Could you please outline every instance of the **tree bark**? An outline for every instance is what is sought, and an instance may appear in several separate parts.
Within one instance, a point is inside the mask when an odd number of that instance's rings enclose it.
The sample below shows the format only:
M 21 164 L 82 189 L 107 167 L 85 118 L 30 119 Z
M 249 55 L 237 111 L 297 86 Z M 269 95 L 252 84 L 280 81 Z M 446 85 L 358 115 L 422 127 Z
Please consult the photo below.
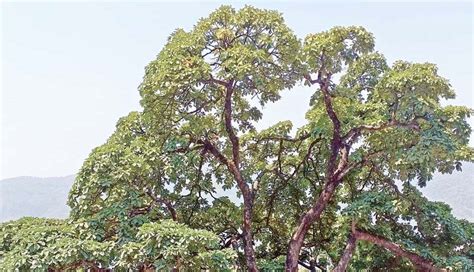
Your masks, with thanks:
M 409 259 L 415 267 L 416 267 L 417 271 L 446 271 L 446 270 L 435 267 L 432 262 L 422 257 L 417 254 L 410 252 L 408 252 L 403 249 L 397 244 L 393 242 L 389 241 L 382 237 L 376 236 L 369 233 L 363 232 L 358 230 L 354 230 L 353 233 L 354 237 L 358 240 L 362 240 L 370 242 L 382 247 L 390 251 L 395 255 Z
M 334 192 L 339 182 L 334 180 L 326 183 L 325 187 L 321 193 L 317 201 L 308 212 L 307 211 L 301 219 L 299 224 L 290 241 L 286 261 L 286 271 L 294 272 L 298 271 L 298 266 L 299 254 L 306 234 L 310 227 L 313 222 L 319 219 L 322 213 L 326 207 Z
M 233 176 L 242 194 L 244 203 L 243 222 L 243 233 L 244 251 L 247 267 L 247 271 L 254 272 L 258 271 L 255 258 L 255 254 L 253 246 L 252 225 L 253 201 L 253 194 L 252 190 L 245 181 L 240 170 L 240 148 L 239 139 L 232 125 L 232 110 L 233 80 L 225 83 L 226 91 L 224 105 L 224 122 L 226 132 L 231 143 L 232 153 L 232 159 L 228 159 L 207 140 L 206 145 L 207 147 L 219 161 L 225 165 Z
M 246 261 L 248 271 L 254 272 L 258 271 L 256 264 L 255 255 L 253 246 L 252 225 L 251 226 L 252 220 L 252 199 L 247 199 L 252 196 L 244 196 L 244 201 L 243 230 L 244 250 Z
M 351 234 L 348 239 L 345 249 L 340 259 L 338 264 L 333 271 L 334 272 L 342 272 L 346 271 L 348 265 L 354 251 L 356 247 L 357 240 L 354 235 Z

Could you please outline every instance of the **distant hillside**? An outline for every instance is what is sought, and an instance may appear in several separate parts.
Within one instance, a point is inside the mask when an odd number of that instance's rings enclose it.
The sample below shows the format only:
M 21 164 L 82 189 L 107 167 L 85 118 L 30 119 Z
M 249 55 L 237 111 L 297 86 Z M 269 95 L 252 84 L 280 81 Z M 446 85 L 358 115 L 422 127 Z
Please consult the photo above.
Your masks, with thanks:
M 64 218 L 68 217 L 69 209 L 66 203 L 68 193 L 74 180 L 74 175 L 62 177 L 39 178 L 37 177 L 19 177 L 1 180 L 0 183 L 0 222 L 4 222 L 26 216 Z
M 0 222 L 16 219 L 25 216 L 45 217 L 64 218 L 68 216 L 69 209 L 66 203 L 68 192 L 71 187 L 74 180 L 74 175 L 63 177 L 44 178 L 30 177 L 20 177 L 2 180 L 0 182 Z M 455 172 L 451 175 L 438 175 L 421 191 L 431 200 L 447 202 L 453 208 L 453 212 L 456 217 L 467 219 L 474 223 L 474 179 L 474 164 L 464 164 L 462 172 Z
M 442 175 L 438 173 L 433 180 L 429 181 L 426 187 L 421 189 L 424 195 L 431 200 L 436 201 L 441 201 L 449 204 L 453 210 L 453 214 L 457 217 L 466 219 L 474 223 L 474 163 L 463 163 L 462 172 L 454 171 L 452 175 L 448 174 Z

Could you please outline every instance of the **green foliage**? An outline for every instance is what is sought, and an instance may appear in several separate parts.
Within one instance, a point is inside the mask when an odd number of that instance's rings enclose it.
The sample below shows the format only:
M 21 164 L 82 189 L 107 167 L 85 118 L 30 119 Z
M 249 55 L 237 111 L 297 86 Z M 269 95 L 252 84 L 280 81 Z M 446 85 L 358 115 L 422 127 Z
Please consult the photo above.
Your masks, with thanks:
M 310 34 L 305 38 L 303 53 L 309 72 L 312 73 L 320 72 L 326 74 L 335 74 L 341 72 L 344 65 L 350 64 L 360 56 L 373 50 L 374 46 L 374 38 L 372 34 L 361 27 L 335 27 L 327 31 L 322 32 L 315 34 Z
M 285 256 L 280 256 L 276 258 L 271 260 L 267 260 L 263 259 L 258 262 L 258 266 L 261 271 L 284 271 L 285 260 Z
M 447 173 L 461 170 L 463 161 L 474 161 L 474 149 L 468 145 L 471 129 L 467 121 L 474 111 L 465 107 L 440 104 L 455 95 L 447 79 L 443 78 L 434 64 L 399 61 L 389 65 L 381 53 L 376 52 L 373 34 L 361 27 L 335 27 L 327 31 L 308 35 L 302 43 L 285 23 L 280 13 L 247 6 L 239 10 L 223 5 L 188 31 L 179 29 L 174 32 L 156 58 L 147 65 L 144 78 L 139 88 L 143 112 L 132 112 L 118 121 L 116 130 L 104 144 L 94 149 L 81 167 L 68 199 L 71 212 L 69 221 L 27 218 L 0 225 L 0 270 L 88 269 L 111 268 L 118 270 L 169 270 L 194 271 L 202 269 L 213 271 L 245 270 L 243 212 L 251 209 L 252 241 L 247 241 L 253 247 L 259 268 L 263 271 L 279 271 L 283 269 L 289 242 L 303 215 L 312 207 L 329 183 L 336 181 L 338 188 L 327 202 L 321 217 L 308 227 L 299 259 L 303 264 L 334 269 L 344 250 L 352 221 L 361 229 L 395 243 L 404 251 L 416 254 L 438 266 L 460 271 L 472 270 L 474 227 L 472 223 L 454 218 L 448 205 L 424 198 L 413 183 L 424 186 L 436 171 Z M 314 87 L 304 126 L 294 129 L 290 121 L 282 121 L 258 131 L 254 126 L 262 117 L 262 106 L 279 100 L 281 91 L 300 83 Z M 349 266 L 348 271 L 406 271 L 415 269 L 412 263 L 372 243 L 359 241 Z M 246 204 L 217 194 L 228 189 L 237 191 L 239 197 L 246 193 Z
M 192 229 L 182 224 L 176 223 L 170 220 L 165 220 L 158 223 L 148 223 L 141 226 L 133 240 L 122 245 L 118 245 L 110 241 L 101 242 L 81 237 L 79 229 L 82 225 L 75 225 L 62 220 L 31 218 L 22 218 L 22 219 L 1 224 L 0 231 L 2 246 L 0 253 L 0 271 L 12 271 L 16 269 L 20 271 L 43 271 L 49 269 L 66 270 L 107 268 L 126 269 L 131 268 L 136 269 L 151 264 L 157 269 L 172 268 L 178 264 L 185 269 L 196 269 L 205 268 L 220 271 L 228 271 L 234 266 L 235 252 L 229 249 L 220 249 L 218 236 L 209 231 Z
M 136 268 L 144 264 L 152 264 L 158 270 L 167 269 L 171 269 L 176 266 L 188 269 L 211 269 L 217 271 L 223 271 L 230 270 L 233 265 L 233 261 L 236 253 L 228 249 L 219 250 L 219 238 L 213 233 L 208 231 L 192 229 L 182 224 L 168 220 L 157 223 L 148 223 L 141 226 L 138 232 L 136 241 L 125 244 L 122 249 L 118 265 L 129 268 Z
M 155 60 L 147 66 L 144 80 L 140 87 L 140 91 L 145 112 L 159 128 L 168 127 L 180 127 L 183 133 L 199 136 L 215 134 L 219 135 L 224 131 L 220 119 L 220 112 L 225 99 L 224 85 L 228 82 L 236 89 L 233 95 L 233 115 L 239 129 L 246 131 L 253 128 L 252 122 L 261 119 L 261 111 L 251 103 L 251 97 L 256 98 L 261 105 L 279 99 L 279 91 L 292 87 L 300 76 L 297 72 L 299 68 L 298 53 L 300 49 L 300 43 L 294 34 L 285 24 L 282 16 L 278 12 L 259 9 L 248 6 L 238 11 L 228 6 L 224 6 L 210 14 L 208 18 L 201 19 L 191 31 L 178 30 L 171 35 L 168 42 Z
M 92 240 L 80 239 L 72 226 L 63 220 L 32 218 L 27 217 L 16 221 L 11 221 L 0 225 L 0 234 L 2 247 L 0 253 L 0 269 L 3 271 L 44 271 L 49 268 L 54 269 L 74 269 L 80 266 L 93 268 L 104 267 L 111 263 L 113 256 L 113 243 L 109 242 L 100 242 Z

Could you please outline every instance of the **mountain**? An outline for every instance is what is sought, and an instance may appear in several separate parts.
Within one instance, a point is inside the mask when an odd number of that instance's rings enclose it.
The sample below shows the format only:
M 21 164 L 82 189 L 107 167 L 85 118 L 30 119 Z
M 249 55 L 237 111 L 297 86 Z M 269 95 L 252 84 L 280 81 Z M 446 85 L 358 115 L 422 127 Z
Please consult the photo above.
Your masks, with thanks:
M 4 222 L 26 216 L 64 218 L 68 216 L 69 208 L 66 204 L 68 192 L 71 187 L 74 180 L 74 175 L 63 177 L 42 178 L 34 177 L 19 177 L 0 180 L 0 222 Z M 433 180 L 429 181 L 426 187 L 420 190 L 431 200 L 446 202 L 452 207 L 454 215 L 459 218 L 463 218 L 474 222 L 474 188 L 474 164 L 464 164 L 462 172 L 454 172 L 450 175 L 445 175 L 437 174 Z
M 474 163 L 464 163 L 462 167 L 462 172 L 455 171 L 451 174 L 436 174 L 432 181 L 427 182 L 427 186 L 421 189 L 424 195 L 429 199 L 433 201 L 441 201 L 450 205 L 453 213 L 457 218 L 464 218 L 474 223 Z
M 61 218 L 66 218 L 69 212 L 69 208 L 66 204 L 67 200 L 67 196 L 74 180 L 74 175 L 62 177 L 39 178 L 37 177 L 18 177 L 0 180 L 0 223 L 26 216 Z

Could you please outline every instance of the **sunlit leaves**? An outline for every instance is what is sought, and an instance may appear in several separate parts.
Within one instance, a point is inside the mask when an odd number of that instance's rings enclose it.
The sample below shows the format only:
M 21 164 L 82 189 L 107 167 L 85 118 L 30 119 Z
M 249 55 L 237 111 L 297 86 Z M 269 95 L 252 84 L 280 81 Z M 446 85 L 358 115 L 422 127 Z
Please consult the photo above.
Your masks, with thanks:
M 147 66 L 145 78 L 140 88 L 145 112 L 153 115 L 160 126 L 182 126 L 199 128 L 199 131 L 189 131 L 188 127 L 184 130 L 200 137 L 213 132 L 218 134 L 222 132 L 219 123 L 224 97 L 225 88 L 231 85 L 234 89 L 234 108 L 235 120 L 244 132 L 254 127 L 250 122 L 260 120 L 261 114 L 259 110 L 251 106 L 250 101 L 255 98 L 261 105 L 279 99 L 279 92 L 294 85 L 298 77 L 298 55 L 300 44 L 297 38 L 285 24 L 281 15 L 274 11 L 257 9 L 249 6 L 237 11 L 230 7 L 223 6 L 202 20 L 190 31 L 179 30 L 174 33 L 156 59 Z
M 362 54 L 372 51 L 374 47 L 374 39 L 372 34 L 361 27 L 335 27 L 329 30 L 315 34 L 311 34 L 306 37 L 304 44 L 303 55 L 308 67 L 309 73 L 314 73 L 321 72 L 327 74 L 334 74 L 340 72 L 344 65 L 348 65 L 358 58 Z
M 236 254 L 231 250 L 219 250 L 219 240 L 217 236 L 211 232 L 202 230 L 196 230 L 168 220 L 157 223 L 150 223 L 142 225 L 138 231 L 136 241 L 125 244 L 122 249 L 118 265 L 130 268 L 145 264 L 154 264 L 157 269 L 171 269 L 176 266 L 188 269 L 202 269 L 204 268 L 222 271 L 230 270 L 233 265 L 233 260 Z
M 99 242 L 95 240 L 85 239 L 79 238 L 78 233 L 73 225 L 68 224 L 68 222 L 62 220 L 31 218 L 24 218 L 17 221 L 11 221 L 0 225 L 0 236 L 2 240 L 2 247 L 0 253 L 0 270 L 5 271 L 12 271 L 16 270 L 25 271 L 44 271 L 50 268 L 55 269 L 75 269 L 81 266 L 93 268 L 106 267 L 110 265 L 114 257 L 114 244 L 111 242 Z

